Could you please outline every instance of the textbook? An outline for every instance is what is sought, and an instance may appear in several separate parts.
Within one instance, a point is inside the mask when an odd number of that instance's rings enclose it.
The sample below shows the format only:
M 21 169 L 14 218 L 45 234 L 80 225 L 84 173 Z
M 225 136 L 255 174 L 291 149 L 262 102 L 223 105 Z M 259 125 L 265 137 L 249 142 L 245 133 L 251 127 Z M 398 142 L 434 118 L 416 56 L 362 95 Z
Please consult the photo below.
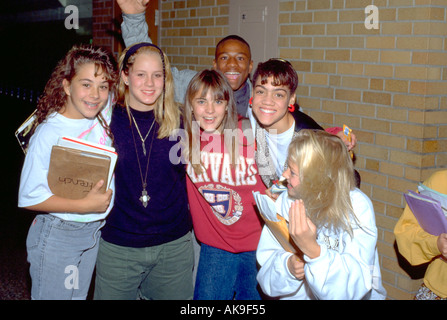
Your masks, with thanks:
M 268 195 L 262 194 L 258 191 L 253 193 L 253 195 L 259 210 L 262 218 L 269 229 L 281 245 L 285 251 L 289 252 L 302 256 L 301 252 L 293 242 L 293 241 L 290 237 L 287 221 L 282 217 L 276 213 L 276 209 L 275 202 Z
M 408 194 L 403 194 L 409 207 L 413 213 L 421 227 L 427 232 L 433 235 L 437 236 L 443 233 L 447 233 L 447 209 L 441 205 L 439 201 L 432 198 L 432 197 L 409 190 Z
M 109 188 L 113 175 L 114 168 L 117 160 L 117 155 L 114 148 L 71 137 L 61 137 L 56 145 L 52 147 L 48 176 L 48 182 L 50 189 L 54 194 L 65 198 L 74 199 L 84 198 L 97 182 L 101 180 L 106 181 L 100 191 L 104 192 Z
M 73 137 L 63 136 L 65 137 L 60 137 L 57 144 L 60 146 L 77 149 L 90 152 L 95 153 L 109 157 L 110 157 L 110 166 L 107 179 L 105 180 L 107 183 L 107 187 L 109 187 L 111 182 L 117 160 L 118 156 L 114 148 L 109 146 L 99 144 Z

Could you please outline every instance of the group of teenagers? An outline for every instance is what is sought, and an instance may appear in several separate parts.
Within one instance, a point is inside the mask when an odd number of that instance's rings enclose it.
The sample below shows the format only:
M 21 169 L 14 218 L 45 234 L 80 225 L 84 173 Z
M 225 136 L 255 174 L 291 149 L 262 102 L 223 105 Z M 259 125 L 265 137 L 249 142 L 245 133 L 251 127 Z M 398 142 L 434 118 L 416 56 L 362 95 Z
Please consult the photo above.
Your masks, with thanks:
M 38 212 L 30 228 L 26 242 L 32 284 L 31 299 L 86 299 L 94 272 L 94 299 L 156 299 L 257 300 L 265 298 L 298 299 L 385 299 L 386 292 L 382 285 L 377 249 L 377 230 L 372 202 L 359 188 L 359 180 L 349 151 L 355 146 L 355 134 L 349 142 L 338 127 L 325 130 L 299 109 L 295 94 L 298 84 L 297 73 L 289 62 L 280 58 L 259 63 L 250 80 L 253 65 L 249 44 L 239 36 L 230 35 L 217 43 L 213 69 L 198 71 L 172 69 L 167 55 L 149 40 L 144 12 L 133 12 L 127 0 L 121 0 L 123 37 L 127 46 L 117 62 L 108 50 L 91 45 L 75 45 L 56 66 L 37 105 L 36 128 L 31 138 L 22 170 L 19 192 L 19 206 Z M 61 136 L 71 136 L 114 147 L 118 156 L 113 178 L 105 193 L 98 191 L 105 181 L 99 181 L 84 198 L 77 200 L 65 199 L 53 194 L 48 186 L 47 179 L 51 150 Z M 274 198 L 278 214 L 288 221 L 290 235 L 299 252 L 295 254 L 285 250 L 262 220 L 252 193 L 258 191 Z M 67 286 L 67 266 L 76 266 L 76 285 Z M 270 188 L 282 178 L 286 190 L 274 194 Z

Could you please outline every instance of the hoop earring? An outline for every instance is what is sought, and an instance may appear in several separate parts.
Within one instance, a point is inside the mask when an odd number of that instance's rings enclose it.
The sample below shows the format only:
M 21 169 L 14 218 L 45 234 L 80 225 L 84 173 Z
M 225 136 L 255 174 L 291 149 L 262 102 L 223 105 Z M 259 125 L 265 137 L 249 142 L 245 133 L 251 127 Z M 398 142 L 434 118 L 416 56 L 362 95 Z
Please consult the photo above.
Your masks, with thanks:
M 295 105 L 291 104 L 290 104 L 288 108 L 288 109 L 290 112 L 294 112 L 295 110 Z
M 253 97 L 252 96 L 249 100 L 249 105 L 252 106 Z

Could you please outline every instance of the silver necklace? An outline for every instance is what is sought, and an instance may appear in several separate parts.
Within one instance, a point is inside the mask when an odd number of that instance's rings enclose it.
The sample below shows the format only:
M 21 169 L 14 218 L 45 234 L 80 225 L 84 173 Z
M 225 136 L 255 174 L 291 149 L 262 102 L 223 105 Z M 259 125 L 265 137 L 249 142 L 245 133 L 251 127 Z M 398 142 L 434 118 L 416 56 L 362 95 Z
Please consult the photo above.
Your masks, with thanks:
M 136 155 L 139 168 L 141 181 L 143 189 L 141 195 L 139 199 L 142 203 L 142 205 L 146 208 L 148 203 L 150 199 L 150 197 L 147 192 L 146 188 L 147 184 L 147 178 L 150 159 L 151 152 L 153 143 L 155 136 L 155 134 L 153 134 L 149 151 L 149 153 L 146 166 L 146 170 L 144 178 L 143 177 L 142 170 L 137 150 L 137 147 L 133 130 L 131 129 L 132 135 L 135 148 Z M 142 142 L 142 145 L 144 156 L 146 156 L 145 141 L 153 127 L 155 122 L 155 117 L 149 130 L 144 139 L 143 139 L 138 127 L 138 126 L 132 114 L 133 113 L 130 113 L 138 133 Z
M 145 157 L 146 155 L 145 140 L 146 140 L 155 122 L 155 118 L 149 130 L 144 138 L 142 136 L 138 126 L 134 117 L 132 113 L 130 113 L 133 121 L 137 130 L 138 134 L 139 134 L 142 145 L 143 153 Z

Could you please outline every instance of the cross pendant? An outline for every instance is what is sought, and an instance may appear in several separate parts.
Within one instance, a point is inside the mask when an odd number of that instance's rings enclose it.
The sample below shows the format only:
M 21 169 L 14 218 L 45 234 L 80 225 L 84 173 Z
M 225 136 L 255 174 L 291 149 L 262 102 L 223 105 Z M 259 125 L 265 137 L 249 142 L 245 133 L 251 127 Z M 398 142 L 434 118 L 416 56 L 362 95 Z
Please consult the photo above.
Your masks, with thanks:
M 150 199 L 150 196 L 148 195 L 146 190 L 144 188 L 142 191 L 142 194 L 140 198 L 139 199 L 142 203 L 145 208 L 146 208 L 148 203 Z

